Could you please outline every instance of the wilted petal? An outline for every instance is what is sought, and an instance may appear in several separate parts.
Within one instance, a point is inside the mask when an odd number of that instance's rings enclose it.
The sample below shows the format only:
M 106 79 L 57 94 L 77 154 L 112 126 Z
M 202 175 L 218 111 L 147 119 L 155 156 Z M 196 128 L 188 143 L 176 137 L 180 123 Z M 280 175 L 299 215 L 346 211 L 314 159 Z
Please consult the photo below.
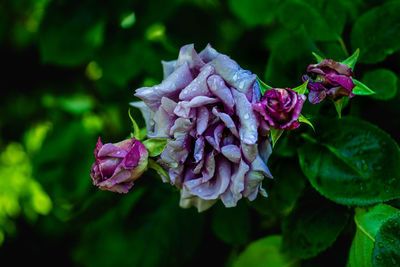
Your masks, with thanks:
M 235 163 L 239 163 L 241 158 L 241 151 L 239 147 L 235 145 L 226 145 L 221 148 L 221 153 L 229 160 Z
M 168 165 L 168 167 L 174 167 L 172 168 L 178 167 L 179 164 L 183 164 L 185 161 L 187 157 L 189 152 L 188 147 L 189 147 L 188 143 L 189 141 L 187 137 L 182 135 L 181 136 L 177 136 L 175 140 L 171 139 L 167 140 L 167 144 L 164 150 L 161 154 L 160 156 L 163 162 L 163 163 Z
M 179 97 L 180 100 L 190 100 L 197 96 L 212 96 L 212 94 L 209 90 L 206 82 L 209 76 L 213 74 L 215 71 L 213 66 L 211 65 L 206 65 L 201 71 L 197 77 L 186 87 L 180 92 Z
M 258 192 L 261 187 L 261 183 L 264 178 L 263 174 L 259 172 L 255 171 L 249 171 L 246 176 L 245 179 L 245 189 L 243 192 L 243 196 L 248 198 L 251 202 L 252 201 L 256 198 Z
M 244 94 L 236 90 L 232 90 L 233 96 L 235 100 L 236 104 L 236 113 L 239 118 L 240 122 L 239 131 L 240 138 L 244 143 L 249 144 L 254 144 L 257 142 L 258 134 L 257 129 L 258 125 L 251 103 L 249 102 Z
M 170 131 L 170 135 L 175 137 L 173 138 L 175 138 L 180 135 L 186 135 L 186 133 L 193 127 L 193 123 L 188 119 L 180 118 L 177 119 L 176 119 L 173 126 L 171 127 Z
M 255 159 L 258 154 L 257 144 L 255 144 L 249 145 L 243 142 L 242 141 L 241 146 L 244 158 L 249 162 L 251 162 Z
M 213 64 L 217 73 L 226 81 L 232 86 L 238 90 L 246 94 L 250 91 L 249 90 L 253 85 L 256 80 L 256 75 L 252 74 L 250 71 L 244 70 L 233 60 L 228 57 L 228 56 L 220 54 L 213 60 Z
M 207 83 L 209 88 L 211 92 L 221 100 L 224 105 L 225 109 L 227 113 L 233 113 L 233 108 L 235 104 L 232 94 L 231 90 L 226 86 L 224 80 L 218 75 L 213 75 L 208 78 Z
M 202 212 L 208 209 L 215 204 L 217 200 L 205 200 L 200 198 L 196 196 L 192 196 L 189 198 L 183 198 L 181 197 L 179 206 L 183 208 L 188 208 L 192 206 L 196 207 L 198 211 L 198 212 Z M 183 191 L 185 189 L 182 189 L 182 193 Z
M 215 166 L 216 168 L 215 161 L 215 153 L 216 152 L 212 151 L 206 156 L 204 168 L 202 172 L 203 178 L 202 176 L 201 182 L 204 183 L 208 181 L 214 176 L 215 172 Z
M 208 44 L 205 49 L 202 50 L 199 54 L 200 58 L 206 63 L 207 63 L 215 59 L 219 54 L 210 44 Z
M 144 87 L 137 89 L 134 95 L 142 100 L 154 111 L 158 109 L 161 104 L 161 97 L 173 97 L 179 94 L 180 90 L 187 86 L 193 79 L 191 72 L 187 63 L 185 63 L 180 66 L 160 84 L 152 87 Z
M 339 74 L 350 76 L 352 75 L 352 72 L 350 68 L 346 65 L 342 63 L 334 61 L 335 60 L 329 59 L 324 59 L 324 60 L 317 64 L 312 64 L 307 67 L 307 72 L 312 72 L 320 74 L 325 74 L 325 73 L 324 69 L 328 68 L 334 70 Z
M 325 76 L 329 81 L 330 81 L 334 83 L 334 85 L 340 85 L 346 89 L 350 92 L 352 91 L 355 86 L 354 82 L 353 81 L 349 76 L 341 75 L 337 75 L 333 73 L 330 73 Z

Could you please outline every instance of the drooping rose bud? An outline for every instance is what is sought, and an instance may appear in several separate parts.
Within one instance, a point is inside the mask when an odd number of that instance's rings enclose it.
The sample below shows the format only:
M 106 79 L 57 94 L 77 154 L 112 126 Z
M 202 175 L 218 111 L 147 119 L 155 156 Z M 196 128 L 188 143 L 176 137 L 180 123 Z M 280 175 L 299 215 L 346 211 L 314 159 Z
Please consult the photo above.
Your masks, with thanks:
M 127 193 L 133 185 L 133 181 L 140 177 L 147 167 L 148 157 L 148 152 L 143 144 L 138 140 L 134 138 L 128 139 L 115 144 L 107 143 L 104 146 L 99 138 L 94 151 L 95 157 L 95 161 L 92 166 L 91 171 L 91 176 L 94 185 L 98 186 L 102 190 L 106 190 L 121 193 Z
M 268 125 L 273 127 L 277 129 L 293 129 L 297 128 L 300 124 L 298 120 L 303 104 L 306 99 L 305 95 L 301 94 L 301 95 L 289 88 L 285 88 L 283 89 L 271 89 L 266 91 L 260 102 L 253 104 L 253 109 L 259 113 L 265 120 Z
M 345 96 L 350 98 L 355 95 L 351 92 L 355 86 L 351 77 L 353 74 L 350 68 L 346 65 L 342 63 L 337 62 L 331 59 L 325 59 L 317 64 L 310 64 L 307 68 L 307 72 L 312 74 L 310 78 L 308 75 L 303 75 L 302 80 L 304 82 L 310 79 L 308 83 L 308 89 L 310 90 L 309 97 L 309 101 L 314 104 L 318 103 L 327 97 L 335 101 Z

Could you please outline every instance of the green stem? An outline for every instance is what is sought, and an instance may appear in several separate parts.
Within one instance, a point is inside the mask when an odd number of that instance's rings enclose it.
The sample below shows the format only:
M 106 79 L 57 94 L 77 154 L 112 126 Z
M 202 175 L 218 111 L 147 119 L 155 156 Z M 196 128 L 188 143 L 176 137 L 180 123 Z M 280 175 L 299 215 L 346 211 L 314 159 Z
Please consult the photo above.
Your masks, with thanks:
M 343 40 L 339 35 L 338 37 L 338 41 L 342 49 L 345 54 L 346 57 L 350 56 L 349 55 L 348 51 L 345 44 Z

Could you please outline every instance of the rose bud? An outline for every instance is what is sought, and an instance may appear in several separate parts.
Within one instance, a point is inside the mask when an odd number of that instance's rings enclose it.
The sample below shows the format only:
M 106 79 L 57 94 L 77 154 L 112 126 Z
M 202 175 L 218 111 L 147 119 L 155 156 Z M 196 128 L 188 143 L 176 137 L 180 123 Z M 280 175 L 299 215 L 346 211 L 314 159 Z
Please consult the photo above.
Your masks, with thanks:
M 266 165 L 267 160 L 271 151 L 266 131 L 260 130 L 258 118 L 252 108 L 252 103 L 256 103 L 261 97 L 260 89 L 254 74 L 241 68 L 238 64 L 227 56 L 219 53 L 209 45 L 200 53 L 196 52 L 192 44 L 181 47 L 178 59 L 170 62 L 163 62 L 164 72 L 164 80 L 159 84 L 152 87 L 137 88 L 135 95 L 145 102 L 133 103 L 133 105 L 141 108 L 148 125 L 148 136 L 153 137 L 168 138 L 167 144 L 158 162 L 167 169 L 172 184 L 181 190 L 181 207 L 196 206 L 200 212 L 207 209 L 220 199 L 226 207 L 234 207 L 242 197 L 253 201 L 259 193 L 266 196 L 266 191 L 261 187 L 264 177 L 272 177 Z
M 271 89 L 266 91 L 260 102 L 253 104 L 253 109 L 259 113 L 265 120 L 268 125 L 277 129 L 293 129 L 297 128 L 300 124 L 298 120 L 303 104 L 306 99 L 305 95 L 301 94 L 301 95 L 289 88 L 283 89 Z
M 312 74 L 310 78 L 308 75 L 303 75 L 302 80 L 304 82 L 310 79 L 308 83 L 309 95 L 309 101 L 314 104 L 321 102 L 325 97 L 327 97 L 332 100 L 335 101 L 345 96 L 350 98 L 354 96 L 352 91 L 355 86 L 351 77 L 353 74 L 351 69 L 346 65 L 342 63 L 337 62 L 331 59 L 325 59 L 317 64 L 310 64 L 307 68 L 307 72 Z
M 134 138 L 128 139 L 114 144 L 108 143 L 103 145 L 99 137 L 96 147 L 94 151 L 95 159 L 91 169 L 91 176 L 94 185 L 98 186 L 102 190 L 106 190 L 121 193 L 127 193 L 133 185 L 133 181 L 140 177 L 147 167 L 148 157 L 148 152 L 143 144 L 138 140 Z

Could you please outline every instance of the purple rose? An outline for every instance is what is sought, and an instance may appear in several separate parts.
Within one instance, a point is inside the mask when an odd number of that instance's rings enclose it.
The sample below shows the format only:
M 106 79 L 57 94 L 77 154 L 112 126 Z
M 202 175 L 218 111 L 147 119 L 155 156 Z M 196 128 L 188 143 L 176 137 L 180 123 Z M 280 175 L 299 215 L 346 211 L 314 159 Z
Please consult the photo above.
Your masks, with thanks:
M 310 64 L 307 68 L 307 72 L 312 74 L 312 78 L 310 79 L 308 84 L 309 94 L 309 101 L 314 104 L 321 102 L 326 96 L 334 101 L 346 96 L 350 98 L 355 95 L 351 92 L 355 86 L 351 78 L 353 74 L 350 68 L 346 65 L 342 63 L 337 62 L 331 59 L 325 59 L 317 64 Z M 304 74 L 302 78 L 303 82 L 307 81 L 310 77 Z
M 252 105 L 260 99 L 260 90 L 254 74 L 241 68 L 238 64 L 227 56 L 219 53 L 208 45 L 199 55 L 191 44 L 181 47 L 178 59 L 170 62 L 162 62 L 164 70 L 164 79 L 161 84 L 137 89 L 135 95 L 145 102 L 133 103 L 133 105 L 141 108 L 147 123 L 148 135 L 152 137 L 169 138 L 165 149 L 160 156 L 159 163 L 167 169 L 170 177 L 171 183 L 181 189 L 181 207 L 196 206 L 199 211 L 207 209 L 220 198 L 227 208 L 236 206 L 238 200 L 245 197 L 253 201 L 259 192 L 266 196 L 262 183 L 265 175 L 272 178 L 266 163 L 271 150 L 267 137 L 267 130 L 259 126 L 258 115 L 253 112 Z
M 94 185 L 98 186 L 102 190 L 106 190 L 121 193 L 127 193 L 133 185 L 133 181 L 140 177 L 147 167 L 148 153 L 144 145 L 140 141 L 133 138 L 125 140 L 115 144 L 107 143 L 104 146 L 99 138 L 94 151 L 95 157 L 95 161 L 92 166 L 91 171 L 91 176 Z
M 289 88 L 283 89 L 271 89 L 266 91 L 260 102 L 253 104 L 253 109 L 257 111 L 265 120 L 268 125 L 278 129 L 293 129 L 297 128 L 300 124 L 298 120 L 303 104 L 306 99 L 305 95 L 300 95 L 296 92 Z

